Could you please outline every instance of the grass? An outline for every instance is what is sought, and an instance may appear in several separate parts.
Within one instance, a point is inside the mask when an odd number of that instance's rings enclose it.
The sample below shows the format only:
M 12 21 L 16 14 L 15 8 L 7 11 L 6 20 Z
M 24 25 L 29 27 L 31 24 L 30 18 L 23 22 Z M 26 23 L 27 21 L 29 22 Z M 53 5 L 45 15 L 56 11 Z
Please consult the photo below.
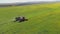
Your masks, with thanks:
M 55 3 L 51 4 L 40 4 L 42 5 L 38 4 L 36 5 L 22 6 L 16 6 L 4 8 L 0 8 L 0 34 L 60 34 L 60 3 Z M 13 18 L 17 16 L 24 16 L 30 20 L 20 23 L 16 22 L 14 22 L 12 20 Z

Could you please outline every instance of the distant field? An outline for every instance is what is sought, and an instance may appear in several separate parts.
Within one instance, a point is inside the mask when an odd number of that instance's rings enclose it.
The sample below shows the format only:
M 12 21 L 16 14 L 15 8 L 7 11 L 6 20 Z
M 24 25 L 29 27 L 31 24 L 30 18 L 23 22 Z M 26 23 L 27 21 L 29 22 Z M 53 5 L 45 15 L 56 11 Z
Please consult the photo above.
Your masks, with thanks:
M 0 8 L 0 34 L 60 34 L 60 3 L 54 3 L 52 4 L 40 4 L 42 5 L 39 4 L 26 6 L 17 6 L 13 7 L 15 6 L 12 7 Z M 13 22 L 13 18 L 17 16 L 24 16 L 30 20 L 20 23 L 18 22 Z

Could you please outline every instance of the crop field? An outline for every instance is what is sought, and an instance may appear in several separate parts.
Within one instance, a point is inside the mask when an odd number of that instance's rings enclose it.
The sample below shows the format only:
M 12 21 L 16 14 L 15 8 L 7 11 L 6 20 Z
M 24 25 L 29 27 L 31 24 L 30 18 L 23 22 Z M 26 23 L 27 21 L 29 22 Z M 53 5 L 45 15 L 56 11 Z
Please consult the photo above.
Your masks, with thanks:
M 24 6 L 15 6 L 3 8 L 0 8 L 0 34 L 60 34 L 60 3 L 53 3 L 51 4 L 37 4 Z M 21 22 L 13 22 L 13 19 L 18 16 L 24 16 L 29 19 L 27 20 L 29 21 Z

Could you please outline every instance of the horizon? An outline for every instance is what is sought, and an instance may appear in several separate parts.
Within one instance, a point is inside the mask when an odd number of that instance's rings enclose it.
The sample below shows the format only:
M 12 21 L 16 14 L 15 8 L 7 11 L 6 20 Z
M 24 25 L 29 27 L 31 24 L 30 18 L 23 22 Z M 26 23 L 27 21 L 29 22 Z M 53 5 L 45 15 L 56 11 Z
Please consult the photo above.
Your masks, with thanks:
M 53 1 L 57 1 L 55 0 L 0 0 L 0 3 L 10 3 L 19 2 L 23 3 L 24 2 L 31 2 L 42 1 L 48 1 L 46 2 L 50 1 L 48 2 Z

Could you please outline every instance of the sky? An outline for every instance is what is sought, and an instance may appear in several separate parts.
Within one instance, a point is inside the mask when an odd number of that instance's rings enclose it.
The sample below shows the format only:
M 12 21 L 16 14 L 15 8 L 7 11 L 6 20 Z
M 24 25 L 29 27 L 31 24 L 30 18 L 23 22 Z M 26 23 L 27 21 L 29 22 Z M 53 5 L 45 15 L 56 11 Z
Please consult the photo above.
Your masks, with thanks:
M 57 1 L 55 0 L 0 0 L 0 3 L 7 3 L 18 2 L 25 2 L 36 1 Z

